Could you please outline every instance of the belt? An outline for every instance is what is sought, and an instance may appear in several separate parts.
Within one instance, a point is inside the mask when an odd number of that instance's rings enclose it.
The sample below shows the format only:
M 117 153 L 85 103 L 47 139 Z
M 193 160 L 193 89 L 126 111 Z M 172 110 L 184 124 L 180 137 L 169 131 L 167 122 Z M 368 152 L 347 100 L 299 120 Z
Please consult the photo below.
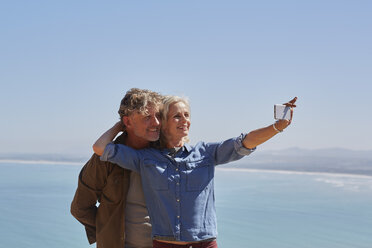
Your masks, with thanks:
M 163 242 L 157 240 L 153 240 L 153 247 L 156 248 L 201 248 L 208 247 L 208 245 L 214 242 L 216 242 L 215 239 L 210 239 L 212 240 L 196 242 L 192 242 L 185 244 L 175 244 Z

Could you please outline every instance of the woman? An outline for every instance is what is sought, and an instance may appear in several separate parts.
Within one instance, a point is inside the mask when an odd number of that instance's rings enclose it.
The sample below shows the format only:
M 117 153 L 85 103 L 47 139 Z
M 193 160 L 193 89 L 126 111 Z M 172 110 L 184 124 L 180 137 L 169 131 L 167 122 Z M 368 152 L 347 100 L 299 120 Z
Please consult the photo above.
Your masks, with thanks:
M 217 247 L 216 239 L 217 235 L 214 190 L 214 177 L 215 165 L 222 164 L 237 160 L 254 151 L 256 147 L 287 127 L 291 121 L 281 120 L 267 127 L 255 130 L 247 134 L 218 143 L 209 143 L 199 142 L 195 146 L 191 146 L 186 143 L 190 125 L 190 111 L 188 102 L 182 98 L 174 96 L 169 96 L 164 99 L 162 115 L 162 130 L 161 145 L 163 149 L 150 148 L 141 150 L 135 150 L 123 145 L 109 143 L 109 140 L 121 131 L 121 124 L 118 123 L 99 138 L 93 146 L 94 152 L 101 156 L 101 160 L 107 160 L 120 166 L 141 173 L 142 183 L 152 225 L 153 247 L 201 247 L 208 248 Z M 294 108 L 295 99 L 285 104 Z

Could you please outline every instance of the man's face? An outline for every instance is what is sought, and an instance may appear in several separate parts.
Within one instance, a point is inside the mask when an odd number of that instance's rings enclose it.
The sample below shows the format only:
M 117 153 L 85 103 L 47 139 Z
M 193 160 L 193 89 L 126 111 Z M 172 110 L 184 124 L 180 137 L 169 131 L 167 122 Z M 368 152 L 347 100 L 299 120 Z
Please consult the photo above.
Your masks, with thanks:
M 151 107 L 147 107 L 147 113 L 132 113 L 129 117 L 130 121 L 130 125 L 127 126 L 127 130 L 130 131 L 130 130 L 138 137 L 144 139 L 148 141 L 156 141 L 159 139 L 161 123 L 160 120 L 160 116 L 159 107 L 157 106 L 149 106 Z

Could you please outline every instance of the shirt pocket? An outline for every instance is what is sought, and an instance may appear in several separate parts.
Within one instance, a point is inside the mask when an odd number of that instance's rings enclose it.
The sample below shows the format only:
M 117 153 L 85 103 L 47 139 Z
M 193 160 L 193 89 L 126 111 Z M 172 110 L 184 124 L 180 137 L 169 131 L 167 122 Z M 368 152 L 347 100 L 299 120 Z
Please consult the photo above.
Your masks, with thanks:
M 145 160 L 144 163 L 144 167 L 145 171 L 143 172 L 145 175 L 146 184 L 149 184 L 151 188 L 156 190 L 159 191 L 165 190 L 169 190 L 169 167 L 168 163 L 164 162 L 157 161 L 151 160 Z
M 205 160 L 200 160 L 198 161 L 186 162 L 186 190 L 189 191 L 202 191 L 206 188 L 209 183 L 211 179 L 211 175 L 210 168 L 211 164 L 209 161 Z

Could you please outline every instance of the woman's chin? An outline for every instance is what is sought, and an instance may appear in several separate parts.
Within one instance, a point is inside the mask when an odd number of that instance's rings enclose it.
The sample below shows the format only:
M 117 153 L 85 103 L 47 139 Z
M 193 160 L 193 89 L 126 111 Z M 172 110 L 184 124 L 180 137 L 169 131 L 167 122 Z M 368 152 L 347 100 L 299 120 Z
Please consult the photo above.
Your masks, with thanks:
M 176 136 L 178 136 L 178 139 L 183 139 L 183 138 L 188 136 L 188 132 L 184 133 L 180 133 Z
M 188 136 L 189 132 L 188 131 L 184 131 L 183 133 L 182 131 L 182 136 L 184 137 Z

